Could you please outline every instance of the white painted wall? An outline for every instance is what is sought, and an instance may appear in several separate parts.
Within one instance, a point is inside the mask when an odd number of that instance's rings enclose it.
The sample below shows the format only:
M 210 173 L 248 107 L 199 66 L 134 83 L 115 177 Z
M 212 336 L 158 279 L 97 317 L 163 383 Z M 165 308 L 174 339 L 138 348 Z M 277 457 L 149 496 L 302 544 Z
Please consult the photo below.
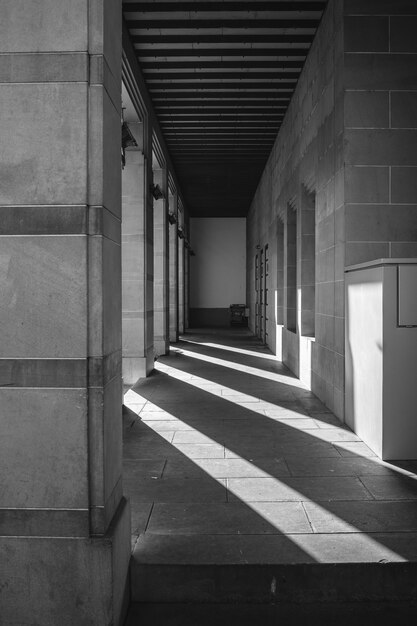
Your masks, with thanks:
M 246 218 L 191 218 L 190 223 L 190 242 L 197 256 L 191 257 L 190 308 L 225 308 L 234 303 L 245 303 L 246 299 Z

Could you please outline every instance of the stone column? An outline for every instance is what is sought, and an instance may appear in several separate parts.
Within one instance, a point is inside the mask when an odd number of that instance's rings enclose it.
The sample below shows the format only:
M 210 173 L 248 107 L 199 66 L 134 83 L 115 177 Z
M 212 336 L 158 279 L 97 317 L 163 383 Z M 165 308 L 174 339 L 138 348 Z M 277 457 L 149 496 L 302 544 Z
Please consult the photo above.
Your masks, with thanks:
M 297 220 L 297 290 L 298 294 L 297 303 L 297 321 L 299 332 L 299 376 L 301 380 L 307 387 L 311 388 L 312 365 L 315 331 L 315 284 L 316 280 L 315 263 L 316 254 L 315 235 L 315 193 L 309 190 L 301 183 L 299 198 L 300 203 L 299 214 L 299 220 Z M 330 317 L 329 331 L 333 325 Z
M 190 255 L 188 249 L 185 249 L 184 254 L 185 258 L 184 259 L 184 326 L 185 330 L 189 328 L 189 301 L 190 279 Z
M 278 360 L 282 360 L 282 335 L 284 320 L 285 309 L 284 296 L 285 292 L 284 287 L 285 278 L 284 263 L 284 223 L 279 216 L 277 216 L 276 245 L 277 254 L 276 277 L 276 285 L 275 302 L 276 310 L 275 314 L 276 318 L 276 348 L 275 353 Z
M 150 187 L 152 177 L 151 160 L 148 156 L 151 149 L 151 130 L 146 122 L 129 123 L 129 127 L 139 145 L 126 149 L 126 161 L 122 176 L 122 281 L 123 325 L 122 329 L 123 343 L 123 381 L 125 385 L 133 385 L 139 378 L 147 376 L 152 369 L 154 357 L 153 348 L 153 205 Z
M 174 343 L 178 341 L 178 240 L 178 222 L 169 225 L 169 333 L 170 341 Z M 169 211 L 177 217 L 178 213 L 177 206 L 178 198 L 177 194 L 169 194 Z
M 185 257 L 184 252 L 185 250 L 183 237 L 178 237 L 178 333 L 183 334 L 185 329 L 184 318 L 184 289 L 185 285 L 184 280 L 184 259 Z M 182 212 L 178 210 L 178 218 L 179 220 L 178 225 L 184 233 L 184 217 Z
M 285 309 L 284 321 L 286 329 L 296 333 L 297 288 L 297 278 L 296 274 L 297 268 L 297 247 L 296 243 L 297 235 L 297 211 L 287 204 L 286 217 L 284 227 L 284 255 L 285 277 L 284 287 Z
M 166 168 L 154 170 L 153 175 L 154 184 L 158 184 L 163 193 L 163 198 L 154 201 L 154 332 L 155 354 L 157 356 L 165 354 L 169 351 L 169 284 L 168 280 L 169 268 L 168 259 L 169 237 L 167 214 L 168 200 L 168 173 Z
M 0 134 L 4 148 L 0 153 L 0 404 L 0 540 L 1 620 L 3 624 L 97 625 L 122 623 L 130 549 L 130 514 L 122 493 L 121 470 L 121 329 L 120 166 L 121 7 L 119 2 L 76 0 L 39 0 L 35 2 L 2 1 L 0 28 Z
M 310 193 L 302 184 L 300 196 L 300 217 L 297 236 L 298 243 L 297 248 L 299 265 L 297 279 L 300 296 L 297 303 L 298 309 L 298 323 L 301 336 L 314 337 L 315 333 L 315 193 Z

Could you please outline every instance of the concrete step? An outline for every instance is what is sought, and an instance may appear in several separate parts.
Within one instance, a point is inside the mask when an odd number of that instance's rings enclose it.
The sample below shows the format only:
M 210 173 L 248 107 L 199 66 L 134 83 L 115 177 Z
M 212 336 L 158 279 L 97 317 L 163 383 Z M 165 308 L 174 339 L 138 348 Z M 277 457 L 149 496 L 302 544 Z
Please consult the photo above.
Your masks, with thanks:
M 160 603 L 223 603 L 228 604 L 325 603 L 378 602 L 411 603 L 417 599 L 417 569 L 416 538 L 413 533 L 349 533 L 281 535 L 238 535 L 172 536 L 144 533 L 136 544 L 131 561 L 131 602 Z
M 362 603 L 292 604 L 268 605 L 246 604 L 183 604 L 179 603 L 167 604 L 131 604 L 126 626 L 299 626 L 303 624 L 310 626 L 407 626 L 415 622 L 417 615 L 417 604 L 398 605 L 385 602 L 371 603 Z

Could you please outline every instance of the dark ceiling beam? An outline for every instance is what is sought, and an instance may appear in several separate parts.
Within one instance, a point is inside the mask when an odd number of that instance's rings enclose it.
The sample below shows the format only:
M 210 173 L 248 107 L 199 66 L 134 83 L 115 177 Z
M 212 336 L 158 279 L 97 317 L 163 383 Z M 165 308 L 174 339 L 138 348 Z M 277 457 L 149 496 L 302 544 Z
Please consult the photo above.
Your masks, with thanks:
M 263 60 L 249 61 L 246 58 L 239 61 L 226 61 L 220 60 L 202 61 L 198 61 L 198 70 L 210 68 L 227 69 L 264 69 L 268 68 L 275 69 L 298 69 L 297 77 L 303 65 L 303 61 L 290 61 L 286 60 L 276 61 L 267 61 Z M 196 68 L 196 61 L 157 61 L 153 62 L 141 62 L 141 68 L 147 74 L 151 70 L 189 69 Z
M 255 149 L 247 146 L 239 146 L 235 147 L 222 145 L 205 146 L 201 149 L 188 151 L 188 149 L 179 152 L 174 148 L 170 148 L 174 156 L 183 155 L 196 155 L 220 154 L 220 153 L 236 155 L 236 154 L 245 155 L 248 159 L 253 155 L 262 155 L 266 157 L 271 153 L 272 147 L 272 143 L 270 146 L 266 146 L 265 149 L 260 150 L 259 148 Z
M 256 140 L 251 141 L 247 140 L 237 141 L 220 141 L 212 140 L 214 141 L 196 142 L 194 143 L 190 142 L 186 143 L 182 142 L 174 143 L 170 143 L 169 146 L 170 151 L 175 151 L 177 148 L 186 150 L 189 149 L 196 149 L 203 153 L 208 148 L 234 148 L 232 149 L 239 148 L 246 152 L 247 150 L 250 151 L 254 148 L 261 151 L 269 149 L 270 150 L 274 142 L 270 141 L 256 142 Z
M 192 57 L 215 56 L 219 57 L 236 56 L 244 57 L 249 56 L 255 56 L 266 57 L 270 56 L 279 57 L 305 57 L 309 50 L 305 48 L 285 47 L 253 48 L 166 48 L 139 48 L 135 47 L 137 53 L 140 58 L 151 57 Z
M 191 157 L 195 158 L 199 157 L 203 160 L 208 161 L 210 156 L 218 157 L 219 151 L 218 147 L 214 147 L 213 150 L 214 151 L 208 150 L 204 153 L 188 152 L 179 153 L 181 152 L 172 152 L 176 159 L 180 156 L 187 157 Z M 255 152 L 249 154 L 245 153 L 245 162 L 254 159 L 255 161 L 255 157 L 260 158 L 267 159 L 271 151 L 267 149 L 267 151 L 255 153 Z M 222 152 L 224 156 L 228 156 L 236 158 L 238 155 L 243 156 L 242 150 L 238 149 L 232 152 L 224 150 Z M 212 162 L 216 162 L 214 158 Z M 230 160 L 233 162 L 233 159 Z
M 202 142 L 206 140 L 223 139 L 229 140 L 237 138 L 242 139 L 258 139 L 264 140 L 268 139 L 270 141 L 274 139 L 276 135 L 274 131 L 270 133 L 259 132 L 253 133 L 246 133 L 248 132 L 241 133 L 237 132 L 233 133 L 181 133 L 176 133 L 164 134 L 167 142 L 176 140 L 179 141 L 185 141 L 190 140 Z
M 170 81 L 174 80 L 178 81 L 185 80 L 231 80 L 235 79 L 258 80 L 283 80 L 294 81 L 294 87 L 299 76 L 300 72 L 277 72 L 247 71 L 242 70 L 239 72 L 219 72 L 215 71 L 211 72 L 201 71 L 197 67 L 194 72 L 146 72 L 144 75 L 147 81 L 157 80 L 162 81 L 166 80 Z
M 252 155 L 250 159 L 246 156 L 241 156 L 237 153 L 232 155 L 225 155 L 220 157 L 219 155 L 176 155 L 176 161 L 179 171 L 181 172 L 180 164 L 188 164 L 186 172 L 189 174 L 190 168 L 190 164 L 199 164 L 200 166 L 213 165 L 218 165 L 219 167 L 232 165 L 232 167 L 235 163 L 238 168 L 240 164 L 248 165 L 259 166 L 263 169 L 265 161 L 265 155 L 256 156 L 258 155 Z
M 210 91 L 206 92 L 200 90 L 196 92 L 180 92 L 170 91 L 166 93 L 164 92 L 157 92 L 153 93 L 153 102 L 160 101 L 178 102 L 190 100 L 194 102 L 201 100 L 208 101 L 218 99 L 233 99 L 253 101 L 254 100 L 283 102 L 287 103 L 290 101 L 290 97 L 286 95 L 280 95 L 273 92 L 268 92 L 256 91 L 252 92 L 238 91 L 224 91 L 214 92 Z
M 181 118 L 177 116 L 175 118 L 179 123 L 183 123 L 184 120 L 196 121 L 197 120 L 203 122 L 207 121 L 227 120 L 232 123 L 240 118 L 235 113 L 233 117 L 229 115 L 227 116 L 218 114 L 210 113 L 199 114 L 199 117 L 184 114 Z M 282 120 L 284 116 L 280 114 L 273 113 L 266 116 L 247 114 L 243 117 L 242 115 L 241 119 L 247 121 L 260 120 L 264 119 L 277 121 Z M 162 124 L 164 123 L 164 119 L 160 119 Z M 169 117 L 165 119 L 169 120 Z
M 253 121 L 249 122 L 244 119 L 238 122 L 226 120 L 194 122 L 190 121 L 166 120 L 161 120 L 161 127 L 164 131 L 164 134 L 173 130 L 191 130 L 196 129 L 203 130 L 207 129 L 208 130 L 218 129 L 222 132 L 226 130 L 231 129 L 240 131 L 248 129 L 256 130 L 261 130 L 264 128 L 278 129 L 279 125 L 279 121 L 270 121 L 266 120 L 260 121 Z
M 158 31 L 151 35 L 145 34 L 132 35 L 131 38 L 134 44 L 150 44 L 155 45 L 162 44 L 197 43 L 201 44 L 206 43 L 218 43 L 222 45 L 226 43 L 270 43 L 279 44 L 284 43 L 293 44 L 311 44 L 314 38 L 314 34 L 302 34 L 288 35 L 280 33 L 272 34 L 252 34 L 243 32 L 240 34 L 201 34 L 197 31 L 193 34 L 165 34 Z
M 176 117 L 187 116 L 192 114 L 199 115 L 210 115 L 214 114 L 235 115 L 258 114 L 268 115 L 270 114 L 283 116 L 283 112 L 278 111 L 275 107 L 244 108 L 246 109 L 235 108 L 225 109 L 221 107 L 208 109 L 203 107 L 199 108 L 187 109 L 186 111 L 180 110 L 176 111 L 171 109 L 166 110 L 155 107 L 156 110 L 159 117 L 167 116 Z
M 197 19 L 173 19 L 169 18 L 165 19 L 161 18 L 157 19 L 133 19 L 127 20 L 128 29 L 138 29 L 142 30 L 153 29 L 209 29 L 228 28 L 232 29 L 249 28 L 254 28 L 254 17 L 250 16 L 248 19 L 242 18 L 228 19 L 220 16 L 215 19 L 207 19 L 203 18 Z M 261 29 L 272 29 L 276 28 L 288 30 L 305 29 L 316 29 L 319 23 L 318 18 L 303 19 L 292 18 L 290 19 L 256 19 L 256 28 Z
M 201 90 L 208 91 L 209 89 L 218 90 L 216 91 L 223 89 L 230 90 L 232 87 L 239 90 L 268 90 L 276 92 L 294 92 L 294 83 L 289 83 L 255 82 L 244 80 L 235 83 L 225 82 L 201 83 L 178 83 L 154 82 L 148 84 L 148 89 L 152 94 L 156 91 L 165 90 L 177 90 L 181 89 L 186 90 L 190 90 L 197 95 Z
M 262 101 L 257 102 L 241 100 L 230 100 L 222 99 L 215 101 L 208 101 L 204 99 L 192 102 L 192 101 L 183 102 L 173 101 L 154 101 L 154 107 L 159 110 L 168 109 L 173 110 L 174 113 L 179 109 L 187 109 L 200 108 L 211 110 L 212 107 L 230 108 L 229 107 L 246 109 L 248 107 L 263 107 L 283 110 L 287 110 L 287 103 L 276 103 L 272 100 Z
M 154 13 L 161 12 L 191 12 L 252 11 L 256 12 L 263 11 L 284 12 L 311 11 L 322 11 L 325 6 L 325 1 L 305 1 L 289 0 L 285 1 L 275 0 L 263 1 L 259 2 L 247 1 L 234 2 L 228 1 L 213 2 L 195 1 L 182 1 L 178 0 L 174 2 L 123 2 L 123 11 L 128 12 L 150 12 Z

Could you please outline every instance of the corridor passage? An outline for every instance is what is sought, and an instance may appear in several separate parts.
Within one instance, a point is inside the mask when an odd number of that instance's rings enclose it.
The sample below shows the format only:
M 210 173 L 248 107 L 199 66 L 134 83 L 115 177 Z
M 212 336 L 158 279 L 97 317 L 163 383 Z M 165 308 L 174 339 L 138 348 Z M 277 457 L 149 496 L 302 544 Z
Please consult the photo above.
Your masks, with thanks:
M 346 599 L 352 594 L 378 599 L 378 592 L 384 596 L 383 580 L 390 568 L 380 568 L 371 575 L 360 564 L 405 566 L 417 561 L 417 462 L 383 463 L 272 355 L 247 329 L 203 330 L 185 334 L 168 355 L 155 363 L 155 372 L 126 393 L 124 419 L 124 487 L 132 505 L 132 601 L 159 602 L 217 601 L 269 601 L 284 597 L 290 601 Z M 284 589 L 272 574 L 266 589 L 261 568 L 246 581 L 245 574 L 228 579 L 227 569 L 200 576 L 200 567 L 239 565 L 281 566 L 337 564 L 354 567 L 347 583 L 346 571 L 324 567 L 307 588 L 295 584 L 296 569 L 286 574 L 287 585 Z M 395 600 L 401 592 L 400 577 L 394 575 L 389 592 Z

